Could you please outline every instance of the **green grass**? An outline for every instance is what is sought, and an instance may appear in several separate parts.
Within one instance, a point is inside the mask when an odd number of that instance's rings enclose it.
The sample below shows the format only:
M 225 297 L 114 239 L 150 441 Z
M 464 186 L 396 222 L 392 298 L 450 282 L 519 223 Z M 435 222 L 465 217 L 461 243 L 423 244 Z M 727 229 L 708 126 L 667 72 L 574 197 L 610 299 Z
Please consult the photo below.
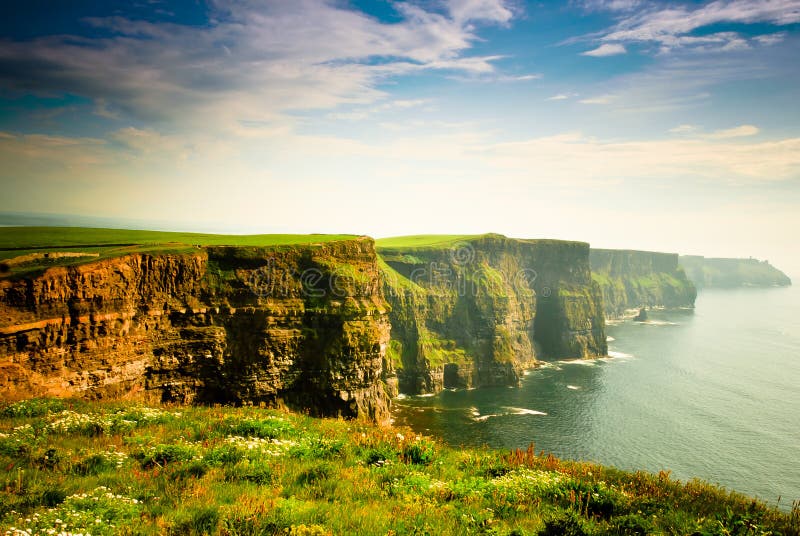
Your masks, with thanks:
M 0 227 L 0 251 L 13 248 L 36 249 L 63 247 L 85 247 L 111 245 L 151 245 L 173 243 L 208 246 L 221 245 L 252 246 L 272 246 L 319 243 L 356 238 L 355 235 L 337 235 L 315 234 L 306 235 L 290 234 L 231 235 L 192 233 L 92 228 L 69 227 Z
M 118 534 L 207 534 L 211 535 L 328 534 L 493 534 L 497 535 L 598 534 L 800 535 L 800 511 L 784 512 L 700 481 L 684 483 L 671 479 L 668 474 L 632 473 L 588 463 L 563 461 L 533 450 L 508 452 L 479 449 L 453 449 L 404 429 L 382 428 L 354 421 L 328 420 L 250 407 L 146 407 L 133 403 L 91 403 L 79 401 L 38 400 L 21 402 L 0 410 L 0 534 L 90 533 L 95 536 Z
M 75 257 L 38 259 L 4 268 L 3 272 L 14 277 L 33 275 L 48 267 L 74 265 L 135 253 L 156 253 L 163 254 L 192 252 L 197 246 L 218 246 L 223 245 L 261 247 L 283 247 L 314 244 L 357 238 L 355 235 L 326 235 L 316 234 L 304 235 L 282 234 L 254 235 L 227 235 L 112 229 L 68 227 L 0 227 L 0 262 L 32 254 L 88 253 L 86 257 Z
M 379 249 L 414 248 L 448 247 L 459 242 L 474 240 L 489 235 L 414 235 L 391 237 L 376 239 L 376 245 Z

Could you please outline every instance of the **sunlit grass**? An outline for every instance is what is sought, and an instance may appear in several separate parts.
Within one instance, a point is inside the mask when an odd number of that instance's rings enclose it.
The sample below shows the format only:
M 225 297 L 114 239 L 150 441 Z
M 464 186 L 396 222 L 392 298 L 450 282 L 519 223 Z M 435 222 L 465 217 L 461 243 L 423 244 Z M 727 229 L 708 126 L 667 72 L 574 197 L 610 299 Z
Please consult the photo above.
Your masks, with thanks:
M 146 407 L 132 403 L 107 404 L 53 400 L 31 400 L 4 407 L 0 423 L 0 534 L 198 534 L 233 535 L 266 534 L 669 534 L 799 534 L 798 510 L 786 514 L 753 500 L 698 481 L 683 483 L 670 479 L 668 474 L 631 473 L 592 464 L 565 461 L 529 450 L 509 453 L 484 449 L 452 449 L 405 429 L 383 428 L 359 422 L 323 419 L 251 407 Z

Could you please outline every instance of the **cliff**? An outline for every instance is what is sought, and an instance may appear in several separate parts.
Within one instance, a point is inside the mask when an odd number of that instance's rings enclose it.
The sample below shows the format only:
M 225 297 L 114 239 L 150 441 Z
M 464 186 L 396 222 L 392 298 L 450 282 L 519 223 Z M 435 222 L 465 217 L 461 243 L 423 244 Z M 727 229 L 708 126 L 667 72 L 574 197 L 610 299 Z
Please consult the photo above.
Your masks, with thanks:
M 607 351 L 600 290 L 590 277 L 588 244 L 550 240 L 517 240 L 498 235 L 459 237 L 402 237 L 378 241 L 378 250 L 384 261 L 384 293 L 391 306 L 391 337 L 389 356 L 398 377 L 400 390 L 406 393 L 433 393 L 445 388 L 516 384 L 525 368 L 535 365 L 538 358 L 577 358 L 605 355 Z
M 381 421 L 388 417 L 388 395 L 383 379 L 389 325 L 373 241 L 365 236 L 319 243 L 261 247 L 245 246 L 174 246 L 149 252 L 123 249 L 106 258 L 83 258 L 82 263 L 11 274 L 0 279 L 0 398 L 8 400 L 45 395 L 97 398 L 118 397 L 181 402 L 263 403 L 288 406 L 324 415 L 363 416 Z
M 752 258 L 746 259 L 724 258 L 707 258 L 700 256 L 681 256 L 679 261 L 689 277 L 698 288 L 711 287 L 731 288 L 736 287 L 762 287 L 785 286 L 792 285 L 789 277 L 766 261 L 761 261 Z
M 694 306 L 696 295 L 696 289 L 678 263 L 678 254 L 627 250 L 593 249 L 590 253 L 592 276 L 602 290 L 605 314 L 610 318 L 623 316 L 628 310 L 644 307 L 662 307 L 673 308 Z

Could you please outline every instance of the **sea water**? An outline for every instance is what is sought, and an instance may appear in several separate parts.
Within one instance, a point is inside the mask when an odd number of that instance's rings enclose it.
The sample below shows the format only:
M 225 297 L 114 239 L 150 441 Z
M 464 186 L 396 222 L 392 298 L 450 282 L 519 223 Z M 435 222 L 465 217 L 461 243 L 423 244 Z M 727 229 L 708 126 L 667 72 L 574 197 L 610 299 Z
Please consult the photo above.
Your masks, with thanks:
M 395 402 L 395 422 L 457 445 L 525 448 L 533 441 L 536 448 L 566 458 L 596 461 L 626 469 L 667 470 L 682 481 L 696 477 L 753 496 L 785 508 L 800 497 L 800 287 L 759 289 L 705 290 L 699 294 L 695 310 L 651 311 L 647 323 L 627 321 L 607 326 L 610 358 L 587 361 L 553 361 L 526 374 L 519 388 L 488 388 L 444 392 L 434 397 L 409 397 Z

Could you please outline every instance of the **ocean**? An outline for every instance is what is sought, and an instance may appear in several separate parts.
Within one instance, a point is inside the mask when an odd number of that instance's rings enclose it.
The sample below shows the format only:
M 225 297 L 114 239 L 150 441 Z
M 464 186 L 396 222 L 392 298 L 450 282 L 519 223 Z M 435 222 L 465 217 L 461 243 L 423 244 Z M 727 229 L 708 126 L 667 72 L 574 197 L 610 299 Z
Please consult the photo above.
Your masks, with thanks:
M 610 358 L 591 361 L 555 361 L 527 373 L 520 387 L 446 391 L 435 396 L 411 397 L 395 400 L 394 422 L 457 445 L 523 448 L 534 442 L 537 452 L 543 450 L 565 458 L 589 460 L 625 469 L 666 470 L 683 481 L 696 477 L 788 509 L 794 500 L 800 500 L 800 287 L 700 291 L 694 310 L 652 311 L 646 324 L 627 321 L 607 326 Z

